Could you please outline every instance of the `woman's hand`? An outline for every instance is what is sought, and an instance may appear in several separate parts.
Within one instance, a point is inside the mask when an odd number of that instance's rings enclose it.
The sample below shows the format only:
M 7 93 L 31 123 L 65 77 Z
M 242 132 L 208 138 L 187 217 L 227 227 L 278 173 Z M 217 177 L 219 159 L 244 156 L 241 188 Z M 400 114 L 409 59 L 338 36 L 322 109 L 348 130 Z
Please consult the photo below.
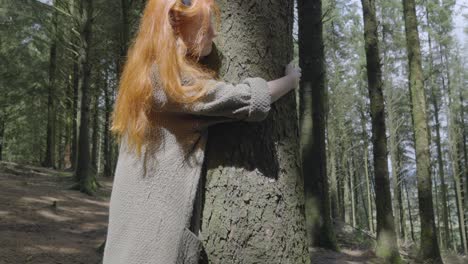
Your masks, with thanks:
M 301 70 L 298 66 L 294 66 L 292 61 L 286 66 L 285 71 L 285 76 L 281 78 L 267 82 L 270 89 L 271 103 L 275 102 L 277 100 L 292 90 L 299 86 L 301 75 Z
M 293 64 L 293 61 L 292 61 L 287 65 L 286 66 L 285 71 L 285 75 L 287 76 L 291 76 L 291 78 L 293 82 L 293 88 L 295 88 L 299 85 L 301 76 L 301 68 Z

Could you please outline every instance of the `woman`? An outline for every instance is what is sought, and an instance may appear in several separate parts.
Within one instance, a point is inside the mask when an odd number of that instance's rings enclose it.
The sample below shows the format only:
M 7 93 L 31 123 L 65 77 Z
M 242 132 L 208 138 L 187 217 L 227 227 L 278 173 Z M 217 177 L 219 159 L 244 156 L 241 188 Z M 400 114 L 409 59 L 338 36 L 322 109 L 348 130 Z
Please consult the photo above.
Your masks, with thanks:
M 286 68 L 286 76 L 269 82 L 259 77 L 247 78 L 235 85 L 215 79 L 215 73 L 201 66 L 198 62 L 201 57 L 210 54 L 215 35 L 211 20 L 213 13 L 219 22 L 219 11 L 213 0 L 148 0 L 135 41 L 131 45 L 121 78 L 119 90 L 112 118 L 112 131 L 119 137 L 120 149 L 110 201 L 108 233 L 104 253 L 103 264 L 150 264 L 197 263 L 202 244 L 197 229 L 194 233 L 189 229 L 195 195 L 197 190 L 208 132 L 207 128 L 217 123 L 237 121 L 260 122 L 266 118 L 271 108 L 271 104 L 297 86 L 301 75 L 300 69 L 289 64 Z

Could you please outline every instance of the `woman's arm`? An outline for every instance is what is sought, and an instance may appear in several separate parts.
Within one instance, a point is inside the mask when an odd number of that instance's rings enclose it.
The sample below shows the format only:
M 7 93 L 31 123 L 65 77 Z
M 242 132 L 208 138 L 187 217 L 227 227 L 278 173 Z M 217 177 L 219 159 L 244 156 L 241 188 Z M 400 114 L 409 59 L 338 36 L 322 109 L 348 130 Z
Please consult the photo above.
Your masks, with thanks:
M 301 75 L 301 70 L 299 67 L 295 67 L 291 61 L 286 67 L 285 72 L 285 76 L 281 78 L 274 80 L 268 82 L 271 98 L 271 103 L 276 101 L 290 91 L 298 87 Z
M 295 67 L 290 63 L 286 68 L 286 76 L 269 82 L 262 78 L 256 77 L 246 78 L 237 84 L 232 84 L 227 82 L 211 80 L 207 82 L 207 85 L 212 86 L 207 92 L 200 100 L 193 103 L 184 104 L 172 102 L 158 85 L 154 85 L 154 97 L 160 112 L 186 113 L 209 117 L 226 117 L 226 122 L 230 119 L 242 120 L 250 122 L 258 122 L 264 120 L 267 116 L 271 108 L 270 105 L 282 96 L 297 86 L 300 78 L 300 69 Z M 157 75 L 154 75 L 154 84 L 158 83 Z

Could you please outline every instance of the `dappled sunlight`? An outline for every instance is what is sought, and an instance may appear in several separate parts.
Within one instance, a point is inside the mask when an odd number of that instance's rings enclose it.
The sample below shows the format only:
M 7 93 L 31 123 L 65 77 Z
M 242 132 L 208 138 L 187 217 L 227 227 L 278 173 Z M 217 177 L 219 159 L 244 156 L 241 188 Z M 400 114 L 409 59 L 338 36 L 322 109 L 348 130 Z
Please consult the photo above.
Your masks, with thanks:
M 42 197 L 36 198 L 38 197 L 22 197 L 17 201 L 21 202 L 32 203 L 40 203 L 45 205 L 49 205 L 53 203 L 52 202 L 57 200 L 56 198 L 46 197 L 47 198 Z
M 78 248 L 66 247 L 62 247 L 64 246 L 59 247 L 51 245 L 37 245 L 33 246 L 24 246 L 23 251 L 30 253 L 39 253 L 48 252 L 52 253 L 69 254 L 76 254 L 81 252 Z
M 5 217 L 12 214 L 11 213 L 10 211 L 9 211 L 0 210 L 0 217 Z
M 74 218 L 59 215 L 51 212 L 47 210 L 38 210 L 37 213 L 38 214 L 51 220 L 60 222 L 72 220 Z

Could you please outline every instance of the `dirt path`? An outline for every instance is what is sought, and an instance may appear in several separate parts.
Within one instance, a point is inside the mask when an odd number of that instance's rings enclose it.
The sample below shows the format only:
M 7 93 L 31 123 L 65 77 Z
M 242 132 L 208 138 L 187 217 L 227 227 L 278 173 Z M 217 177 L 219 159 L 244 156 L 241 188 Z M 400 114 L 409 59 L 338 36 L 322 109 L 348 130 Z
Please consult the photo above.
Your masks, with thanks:
M 0 162 L 0 264 L 79 264 L 99 264 L 101 256 L 96 250 L 105 238 L 108 218 L 108 202 L 111 189 L 111 181 L 104 179 L 99 179 L 103 187 L 96 198 L 71 190 L 67 190 L 73 183 L 70 173 L 61 172 L 30 166 L 22 166 L 12 163 Z

